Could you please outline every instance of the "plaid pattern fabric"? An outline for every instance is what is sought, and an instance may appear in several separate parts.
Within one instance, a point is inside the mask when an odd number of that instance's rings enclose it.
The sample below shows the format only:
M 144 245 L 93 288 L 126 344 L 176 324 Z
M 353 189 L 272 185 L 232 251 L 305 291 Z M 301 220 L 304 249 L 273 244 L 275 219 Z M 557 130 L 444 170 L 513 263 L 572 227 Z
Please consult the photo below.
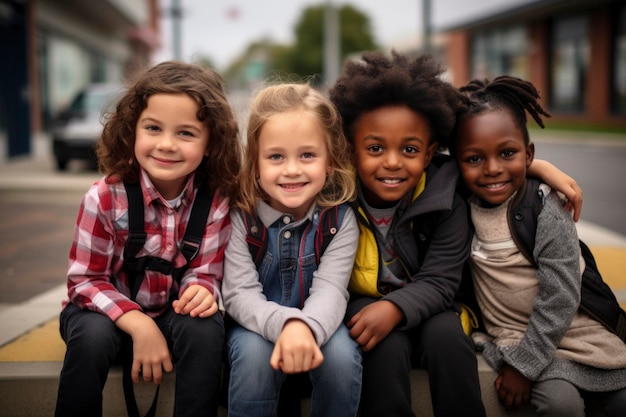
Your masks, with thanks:
M 155 271 L 146 271 L 135 302 L 129 299 L 130 292 L 127 282 L 127 275 L 123 265 L 124 246 L 128 236 L 128 202 L 123 182 L 103 178 L 94 184 L 84 196 L 80 206 L 70 253 L 67 285 L 69 299 L 64 301 L 64 306 L 71 302 L 82 308 L 104 313 L 114 321 L 129 310 L 138 309 L 152 317 L 158 316 L 169 303 L 171 291 L 180 295 L 190 285 L 196 284 L 207 287 L 219 301 L 223 269 L 224 252 L 231 230 L 228 199 L 222 197 L 216 192 L 207 221 L 200 251 L 183 275 L 180 288 L 170 275 L 165 275 Z M 181 202 L 178 208 L 173 208 L 160 195 L 151 182 L 146 173 L 142 171 L 141 181 L 144 203 L 146 242 L 136 257 L 148 255 L 168 260 L 178 267 L 187 262 L 178 248 L 184 234 L 196 191 L 193 187 L 193 176 L 189 177 L 181 196 Z

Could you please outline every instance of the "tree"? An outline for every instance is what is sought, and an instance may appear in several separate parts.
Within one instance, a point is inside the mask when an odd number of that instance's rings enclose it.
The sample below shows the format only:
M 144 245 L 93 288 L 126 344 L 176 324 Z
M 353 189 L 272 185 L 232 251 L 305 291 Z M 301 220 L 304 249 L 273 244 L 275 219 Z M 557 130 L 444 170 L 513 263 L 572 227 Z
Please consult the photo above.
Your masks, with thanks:
M 325 5 L 307 7 L 295 27 L 296 42 L 288 54 L 287 61 L 289 68 L 284 68 L 288 72 L 295 73 L 301 76 L 319 76 L 323 70 L 324 48 L 324 17 Z M 372 33 L 369 17 L 352 6 L 348 5 L 342 5 L 339 10 L 340 55 L 342 60 L 353 53 L 377 48 Z
M 282 79 L 313 79 L 313 82 L 322 82 L 324 51 L 324 11 L 326 6 L 322 5 L 312 6 L 305 9 L 294 29 L 296 41 L 294 45 L 278 45 L 268 39 L 264 39 L 251 44 L 241 56 L 234 61 L 224 73 L 230 84 L 239 88 L 249 87 L 258 81 L 276 76 Z M 349 5 L 344 5 L 339 8 L 340 42 L 340 59 L 344 60 L 349 55 L 363 51 L 377 49 L 372 33 L 369 17 L 360 11 Z M 255 73 L 262 68 L 262 74 Z

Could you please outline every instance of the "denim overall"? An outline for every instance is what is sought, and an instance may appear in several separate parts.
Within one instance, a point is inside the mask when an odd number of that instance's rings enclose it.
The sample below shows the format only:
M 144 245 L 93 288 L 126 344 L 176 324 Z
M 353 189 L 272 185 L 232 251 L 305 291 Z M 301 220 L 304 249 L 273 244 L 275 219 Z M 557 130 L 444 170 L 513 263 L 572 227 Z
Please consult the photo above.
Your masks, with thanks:
M 317 209 L 311 222 L 307 217 L 294 223 L 292 216 L 285 214 L 267 229 L 267 250 L 259 267 L 259 279 L 263 287 L 263 292 L 267 299 L 286 307 L 302 308 L 312 285 L 313 273 L 317 268 L 315 252 L 315 235 L 320 217 Z M 231 369 L 228 400 L 229 416 L 275 416 L 280 388 L 286 376 L 283 372 L 274 370 L 268 363 L 274 348 L 273 343 L 239 325 L 235 325 L 228 333 L 227 339 L 229 359 Z M 361 358 L 355 342 L 349 335 L 347 328 L 342 324 L 321 350 L 325 359 L 322 365 L 308 372 L 313 388 L 311 400 L 312 416 L 356 416 L 360 394 Z

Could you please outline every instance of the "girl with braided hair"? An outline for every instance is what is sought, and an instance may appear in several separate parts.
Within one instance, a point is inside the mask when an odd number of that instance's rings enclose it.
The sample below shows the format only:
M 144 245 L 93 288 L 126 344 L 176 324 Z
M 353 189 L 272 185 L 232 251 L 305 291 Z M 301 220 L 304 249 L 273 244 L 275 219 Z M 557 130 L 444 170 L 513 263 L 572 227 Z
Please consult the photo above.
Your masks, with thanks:
M 543 128 L 543 118 L 551 115 L 539 104 L 540 94 L 530 82 L 510 76 L 500 76 L 490 82 L 474 80 L 460 90 L 472 101 L 460 116 L 450 148 L 451 153 L 457 162 L 465 184 L 472 195 L 468 200 L 474 229 L 469 262 L 476 296 L 488 336 L 482 347 L 485 360 L 499 373 L 494 385 L 500 400 L 506 407 L 517 407 L 530 402 L 540 416 L 585 417 L 585 401 L 592 399 L 600 405 L 608 417 L 626 416 L 626 345 L 620 338 L 579 308 L 581 293 L 581 275 L 585 268 L 573 219 L 557 193 L 544 183 L 527 179 L 527 170 L 533 160 L 534 150 L 527 128 L 527 113 Z M 522 201 L 540 204 L 533 253 L 525 256 L 516 238 L 516 230 L 528 230 L 530 226 L 524 219 L 510 215 L 517 213 Z

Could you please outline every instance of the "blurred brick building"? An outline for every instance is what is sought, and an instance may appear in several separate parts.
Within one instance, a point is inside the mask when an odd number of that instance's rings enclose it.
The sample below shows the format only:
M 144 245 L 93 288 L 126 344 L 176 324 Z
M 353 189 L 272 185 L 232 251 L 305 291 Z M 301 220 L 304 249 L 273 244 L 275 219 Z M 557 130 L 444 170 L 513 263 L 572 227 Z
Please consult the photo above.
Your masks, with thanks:
M 626 128 L 626 2 L 622 0 L 542 0 L 534 1 L 444 29 L 445 44 L 443 48 L 445 60 L 449 68 L 451 80 L 458 87 L 473 78 L 492 78 L 498 75 L 509 74 L 530 80 L 541 91 L 543 102 L 552 114 L 551 125 L 561 122 L 569 125 Z
M 0 130 L 8 157 L 30 153 L 30 133 L 44 130 L 51 119 L 71 98 L 80 89 L 90 82 L 114 82 L 122 80 L 137 70 L 149 65 L 152 53 L 159 45 L 158 0 L 100 0 L 94 1 L 72 0 L 0 0 L 0 54 L 2 63 L 0 67 Z

